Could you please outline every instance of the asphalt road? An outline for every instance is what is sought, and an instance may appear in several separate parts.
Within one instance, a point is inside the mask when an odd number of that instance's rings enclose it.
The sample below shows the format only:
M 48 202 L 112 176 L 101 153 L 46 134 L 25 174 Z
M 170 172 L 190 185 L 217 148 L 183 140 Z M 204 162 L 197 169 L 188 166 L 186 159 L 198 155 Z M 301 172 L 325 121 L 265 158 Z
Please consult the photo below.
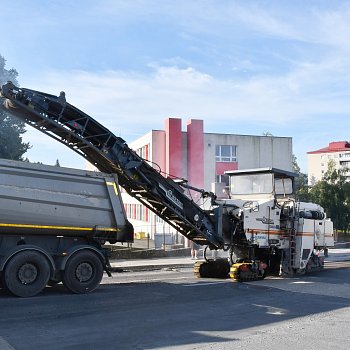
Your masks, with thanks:
M 194 279 L 191 269 L 133 272 L 114 274 L 113 279 L 105 278 L 99 289 L 88 295 L 71 295 L 60 285 L 46 289 L 44 293 L 36 297 L 24 299 L 9 296 L 0 290 L 0 350 L 17 349 L 105 349 L 174 349 L 178 350 L 199 349 L 203 350 L 248 349 L 348 349 L 350 337 L 350 268 L 338 268 L 336 263 L 333 268 L 313 275 L 290 279 L 277 278 L 248 283 L 240 283 L 224 280 Z

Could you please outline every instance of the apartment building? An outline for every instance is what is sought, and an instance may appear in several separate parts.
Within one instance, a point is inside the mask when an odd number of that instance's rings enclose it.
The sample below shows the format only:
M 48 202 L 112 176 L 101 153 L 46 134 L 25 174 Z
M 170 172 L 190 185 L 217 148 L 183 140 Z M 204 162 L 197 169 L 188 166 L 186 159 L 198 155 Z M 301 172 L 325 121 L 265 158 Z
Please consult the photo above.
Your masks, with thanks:
M 321 180 L 328 168 L 329 163 L 331 160 L 334 164 L 336 169 L 342 169 L 346 170 L 345 174 L 350 181 L 350 143 L 346 141 L 337 141 L 335 142 L 330 142 L 328 146 L 315 151 L 311 151 L 307 153 L 308 159 L 308 182 L 310 186 L 314 185 L 317 181 Z

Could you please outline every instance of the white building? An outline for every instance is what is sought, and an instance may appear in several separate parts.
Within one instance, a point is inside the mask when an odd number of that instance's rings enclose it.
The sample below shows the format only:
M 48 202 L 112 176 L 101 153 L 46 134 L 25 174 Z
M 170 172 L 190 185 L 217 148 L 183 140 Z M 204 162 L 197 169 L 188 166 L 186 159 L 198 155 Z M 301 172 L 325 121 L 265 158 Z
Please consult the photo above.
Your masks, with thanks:
M 152 130 L 128 145 L 135 150 L 145 159 L 151 162 L 154 167 L 163 171 L 165 176 L 169 175 L 187 179 L 191 186 L 208 190 L 222 189 L 228 179 L 224 173 L 228 170 L 245 169 L 264 167 L 274 167 L 292 172 L 292 141 L 291 137 L 255 136 L 230 134 L 204 133 L 202 120 L 189 120 L 186 127 L 186 131 L 182 131 L 181 119 L 170 118 L 165 121 L 165 130 Z M 124 193 L 123 198 L 127 214 L 130 221 L 134 226 L 136 232 L 144 232 L 149 234 L 152 239 L 159 234 L 167 233 L 169 237 L 175 235 L 174 229 L 168 225 L 142 205 L 135 199 Z M 199 194 L 192 194 L 193 200 L 200 201 Z M 216 185 L 221 182 L 221 186 Z
M 350 143 L 346 141 L 341 141 L 339 142 L 331 142 L 327 147 L 314 151 L 308 152 L 308 181 L 309 185 L 314 185 L 317 181 L 321 180 L 328 168 L 328 164 L 330 161 L 334 162 L 335 169 L 350 169 L 350 147 Z M 350 181 L 350 170 L 348 170 L 345 174 Z

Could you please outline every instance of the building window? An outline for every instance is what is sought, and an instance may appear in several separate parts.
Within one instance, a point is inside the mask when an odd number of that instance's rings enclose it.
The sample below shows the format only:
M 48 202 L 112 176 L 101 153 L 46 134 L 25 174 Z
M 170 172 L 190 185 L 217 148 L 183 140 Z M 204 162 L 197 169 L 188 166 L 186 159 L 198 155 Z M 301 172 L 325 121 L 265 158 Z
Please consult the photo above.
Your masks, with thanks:
M 135 219 L 138 220 L 142 220 L 142 209 L 141 204 L 136 204 L 136 215 Z
M 156 223 L 163 224 L 164 222 L 157 214 L 156 217 Z
M 233 162 L 237 161 L 237 146 L 227 145 L 216 145 L 216 161 L 219 162 Z
M 224 174 L 225 175 L 216 175 L 216 182 L 221 183 L 225 183 L 228 187 L 229 185 L 229 176 Z
M 146 145 L 142 147 L 137 149 L 136 152 L 140 157 L 146 160 L 149 160 L 149 144 Z
M 149 217 L 149 212 L 148 208 L 141 204 L 125 204 L 125 210 L 128 218 L 131 219 L 136 220 L 145 221 L 149 222 L 150 218 Z

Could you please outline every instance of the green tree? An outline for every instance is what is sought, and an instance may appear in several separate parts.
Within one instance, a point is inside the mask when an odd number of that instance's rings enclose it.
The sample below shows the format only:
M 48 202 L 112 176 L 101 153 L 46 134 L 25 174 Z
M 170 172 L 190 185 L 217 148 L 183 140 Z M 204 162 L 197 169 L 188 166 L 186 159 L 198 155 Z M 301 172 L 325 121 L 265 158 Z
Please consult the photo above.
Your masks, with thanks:
M 350 215 L 350 183 L 346 182 L 346 178 L 344 174 L 348 169 L 335 169 L 335 163 L 331 161 L 328 164 L 328 168 L 321 181 L 319 181 L 310 189 L 310 196 L 312 201 L 319 204 L 325 209 L 327 216 L 331 218 L 334 224 L 335 229 L 347 231 L 349 229 Z
M 308 182 L 308 178 L 307 174 L 301 172 L 301 170 L 297 162 L 297 158 L 293 153 L 292 158 L 292 164 L 293 170 L 298 176 L 295 178 L 294 183 L 295 191 L 297 198 L 301 201 L 309 201 L 310 197 L 309 195 Z
M 26 131 L 24 122 L 21 121 L 13 117 L 8 115 L 4 109 L 0 108 L 0 158 L 3 158 L 17 160 L 24 160 L 23 156 L 27 151 L 31 147 L 29 143 L 23 142 L 22 136 Z M 5 67 L 6 65 L 6 61 L 0 54 L 0 85 L 6 83 L 6 81 L 11 80 L 14 84 L 18 84 L 17 79 L 18 74 L 16 70 L 12 69 L 7 70 Z M 3 99 L 0 99 L 0 103 L 3 104 Z
M 264 131 L 262 134 L 263 136 L 272 137 L 273 137 L 273 134 L 272 133 L 268 131 Z

